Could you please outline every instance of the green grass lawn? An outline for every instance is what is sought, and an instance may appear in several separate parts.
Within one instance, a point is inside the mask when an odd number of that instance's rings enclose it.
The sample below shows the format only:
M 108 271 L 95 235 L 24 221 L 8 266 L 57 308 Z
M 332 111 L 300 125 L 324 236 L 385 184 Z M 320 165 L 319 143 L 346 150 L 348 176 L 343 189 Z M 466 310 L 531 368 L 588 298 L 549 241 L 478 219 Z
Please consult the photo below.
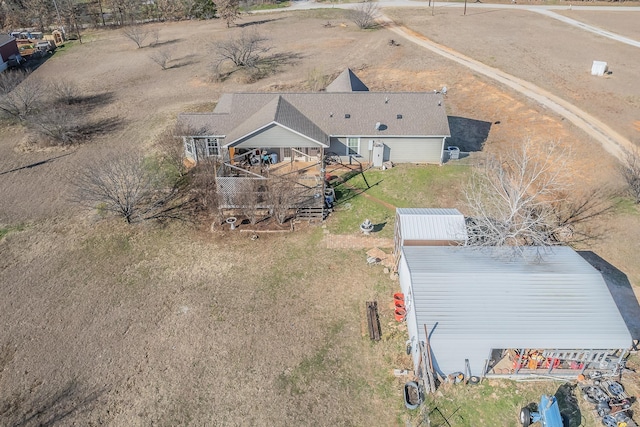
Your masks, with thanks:
M 377 226 L 375 236 L 391 238 L 394 232 L 395 208 L 388 207 L 429 207 L 440 208 L 459 207 L 462 196 L 462 189 L 468 177 L 470 169 L 464 166 L 401 165 L 384 171 L 371 169 L 352 177 L 345 182 L 334 186 L 337 201 L 334 214 L 328 223 L 329 231 L 339 234 L 359 233 L 359 226 L 367 217 Z
M 22 224 L 18 224 L 20 225 L 10 226 L 0 226 L 0 240 L 2 239 L 10 233 L 18 231 L 23 231 L 26 227 Z
M 290 6 L 290 2 L 288 1 L 284 1 L 280 2 L 272 3 L 259 4 L 248 7 L 246 11 L 249 11 L 270 10 L 275 9 L 285 8 Z

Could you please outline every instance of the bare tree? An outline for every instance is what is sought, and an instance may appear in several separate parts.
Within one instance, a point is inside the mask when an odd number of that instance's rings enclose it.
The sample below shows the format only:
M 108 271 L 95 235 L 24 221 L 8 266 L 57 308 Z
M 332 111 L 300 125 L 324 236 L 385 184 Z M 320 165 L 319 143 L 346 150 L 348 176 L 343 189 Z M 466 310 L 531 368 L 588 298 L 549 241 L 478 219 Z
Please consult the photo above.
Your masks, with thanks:
M 267 196 L 267 202 L 269 206 L 270 213 L 276 220 L 279 224 L 283 224 L 288 219 L 292 209 L 298 198 L 296 183 L 293 181 L 273 176 L 269 181 Z
M 78 189 L 75 201 L 93 209 L 98 209 L 115 214 L 123 218 L 129 223 L 152 219 L 185 219 L 193 205 L 193 200 L 186 186 L 187 181 L 182 178 L 176 180 L 162 174 L 162 171 L 155 170 L 141 157 L 133 155 L 117 158 L 107 158 L 89 165 L 79 172 L 74 179 L 74 184 Z
M 128 223 L 135 222 L 140 216 L 146 205 L 151 203 L 153 191 L 153 180 L 144 167 L 142 158 L 135 156 L 127 156 L 119 158 L 109 159 L 86 167 L 75 177 L 74 184 L 79 188 L 77 201 L 92 208 L 96 208 L 113 213 L 126 219 Z
M 640 152 L 636 149 L 631 152 L 627 152 L 624 163 L 620 167 L 620 172 L 627 186 L 627 191 L 633 198 L 636 204 L 640 203 Z
M 112 10 L 112 17 L 117 25 L 125 25 L 129 23 L 131 24 L 135 23 L 137 18 L 139 18 L 142 2 L 134 0 L 107 0 L 107 9 Z
M 63 146 L 72 144 L 78 142 L 85 137 L 83 129 L 85 125 L 84 115 L 79 111 L 73 108 L 59 108 L 51 107 L 43 109 L 39 114 L 31 115 L 27 120 L 27 124 L 37 134 L 49 139 L 49 145 L 59 145 Z
M 170 128 L 163 131 L 156 137 L 155 144 L 162 159 L 167 168 L 174 170 L 177 175 L 182 176 L 187 174 L 187 168 L 184 162 L 185 158 L 184 146 L 183 142 L 182 135 L 188 135 L 193 134 L 188 130 L 176 126 L 175 128 Z M 208 160 L 208 157 L 205 157 L 201 160 Z
M 147 27 L 140 25 L 135 24 L 125 27 L 122 31 L 125 36 L 136 44 L 138 48 L 141 48 L 144 42 L 148 38 L 153 35 L 153 31 Z
M 465 191 L 467 202 L 473 216 L 468 219 L 469 244 L 477 246 L 548 246 L 584 240 L 591 237 L 585 229 L 577 233 L 575 228 L 609 211 L 611 204 L 597 190 L 580 197 L 572 197 L 572 188 L 563 175 L 567 159 L 567 153 L 555 144 L 546 144 L 541 152 L 536 152 L 531 140 L 526 140 L 523 144 L 506 152 L 503 156 L 489 159 L 473 173 L 470 184 Z
M 376 26 L 376 19 L 379 14 L 379 8 L 378 4 L 369 0 L 359 4 L 353 9 L 350 10 L 349 15 L 351 21 L 355 23 L 360 29 L 368 29 L 372 28 Z
M 266 188 L 267 182 L 265 179 L 253 178 L 248 178 L 244 180 L 243 187 L 239 196 L 242 211 L 252 225 L 255 225 L 260 217 L 260 208 L 266 205 Z
M 214 1 L 216 8 L 218 16 L 225 21 L 228 28 L 231 26 L 240 15 L 239 0 L 218 0 Z
M 189 172 L 191 186 L 191 190 L 194 195 L 198 211 L 205 214 L 213 221 L 216 226 L 221 224 L 223 219 L 223 213 L 221 207 L 221 198 L 218 190 L 216 181 L 218 168 L 220 167 L 219 162 L 215 157 L 205 157 L 196 164 Z
M 9 93 L 16 87 L 24 80 L 29 76 L 29 72 L 25 71 L 10 70 L 0 73 L 0 95 L 4 95 Z
M 595 220 L 612 212 L 615 206 L 611 197 L 612 191 L 605 188 L 594 188 L 575 191 L 571 190 L 566 194 L 562 195 L 551 205 L 551 209 L 555 212 L 554 227 L 547 231 L 553 231 L 549 235 L 549 240 L 558 244 L 572 244 L 587 243 L 601 237 L 603 233 L 595 225 Z
M 39 80 L 31 78 L 25 78 L 21 83 L 5 92 L 0 92 L 0 112 L 7 116 L 24 121 L 29 115 L 37 110 L 43 97 L 44 89 L 43 84 Z M 11 76 L 6 82 L 6 89 L 10 88 L 13 83 L 13 79 Z
M 170 51 L 166 49 L 161 49 L 150 55 L 150 59 L 162 68 L 162 70 L 166 70 L 168 67 L 168 63 L 172 60 L 172 55 Z
M 325 89 L 330 82 L 330 75 L 324 74 L 323 70 L 316 68 L 312 68 L 307 74 L 307 83 L 310 90 L 316 92 Z
M 269 51 L 270 47 L 264 44 L 269 39 L 261 35 L 256 31 L 249 31 L 243 30 L 239 36 L 235 37 L 231 37 L 226 40 L 220 41 L 214 44 L 214 50 L 217 61 L 216 68 L 226 62 L 230 62 L 237 67 L 242 68 L 254 68 L 258 66 L 263 54 Z
M 49 85 L 54 101 L 60 103 L 64 104 L 69 105 L 73 104 L 77 102 L 81 99 L 81 92 L 78 86 L 74 83 L 67 80 L 62 79 L 58 80 L 51 81 Z

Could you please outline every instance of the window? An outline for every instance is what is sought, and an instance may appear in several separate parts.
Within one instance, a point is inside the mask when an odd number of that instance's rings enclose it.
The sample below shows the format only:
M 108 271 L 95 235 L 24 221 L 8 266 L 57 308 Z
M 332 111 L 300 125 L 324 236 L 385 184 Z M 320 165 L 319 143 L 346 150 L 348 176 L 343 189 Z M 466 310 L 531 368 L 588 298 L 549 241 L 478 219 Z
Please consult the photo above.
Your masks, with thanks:
M 185 145 L 185 149 L 188 154 L 193 155 L 195 151 L 194 142 L 193 138 L 186 138 L 184 143 Z
M 347 139 L 347 155 L 355 155 L 359 154 L 359 138 L 354 138 L 350 137 L 348 138 Z
M 206 156 L 210 157 L 213 156 L 217 156 L 220 154 L 219 151 L 219 147 L 217 138 L 208 138 L 204 141 L 206 141 Z

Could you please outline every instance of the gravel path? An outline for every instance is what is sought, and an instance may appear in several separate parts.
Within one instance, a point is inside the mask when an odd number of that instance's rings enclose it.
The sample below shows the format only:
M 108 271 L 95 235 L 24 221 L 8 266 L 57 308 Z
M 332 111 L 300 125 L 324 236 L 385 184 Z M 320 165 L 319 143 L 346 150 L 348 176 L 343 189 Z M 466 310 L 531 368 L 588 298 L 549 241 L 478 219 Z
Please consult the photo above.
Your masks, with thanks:
M 460 64 L 474 71 L 501 83 L 537 102 L 568 120 L 600 143 L 605 150 L 621 161 L 626 158 L 626 152 L 634 150 L 634 145 L 626 138 L 598 119 L 563 99 L 539 87 L 534 84 L 482 63 L 440 44 L 434 42 L 418 33 L 397 25 L 389 18 L 383 15 L 379 19 L 386 28 L 407 40 Z

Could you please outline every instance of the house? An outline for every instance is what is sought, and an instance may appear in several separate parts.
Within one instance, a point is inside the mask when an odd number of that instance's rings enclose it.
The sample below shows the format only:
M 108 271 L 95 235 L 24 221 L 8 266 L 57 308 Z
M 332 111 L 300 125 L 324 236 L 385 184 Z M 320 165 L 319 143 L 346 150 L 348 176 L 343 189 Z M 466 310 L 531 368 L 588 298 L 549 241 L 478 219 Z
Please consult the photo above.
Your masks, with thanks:
M 438 246 L 463 245 L 467 240 L 467 231 L 464 217 L 457 209 L 435 208 L 396 208 L 394 243 L 394 254 L 397 264 L 403 246 Z
M 230 155 L 232 159 L 236 154 L 253 150 L 270 157 L 272 163 L 323 159 L 328 152 L 346 162 L 356 161 L 381 166 L 383 161 L 442 164 L 444 143 L 450 132 L 442 94 L 433 92 L 371 92 L 351 70 L 347 69 L 330 84 L 325 92 L 307 93 L 231 93 L 222 95 L 213 111 L 209 113 L 184 113 L 179 116 L 179 125 L 186 129 L 184 137 L 185 153 L 188 160 L 195 163 L 205 157 Z
M 601 274 L 571 248 L 509 247 L 479 248 L 464 246 L 403 246 L 399 267 L 399 281 L 405 297 L 406 317 L 409 340 L 408 346 L 417 373 L 422 372 L 423 360 L 428 360 L 425 329 L 428 333 L 433 370 L 443 377 L 465 373 L 480 377 L 493 375 L 512 376 L 533 375 L 575 378 L 584 371 L 590 369 L 614 371 L 632 344 L 632 337 Z
M 9 60 L 20 58 L 19 50 L 15 38 L 9 35 L 5 34 L 0 34 L 0 72 L 1 72 L 7 69 L 9 65 Z

